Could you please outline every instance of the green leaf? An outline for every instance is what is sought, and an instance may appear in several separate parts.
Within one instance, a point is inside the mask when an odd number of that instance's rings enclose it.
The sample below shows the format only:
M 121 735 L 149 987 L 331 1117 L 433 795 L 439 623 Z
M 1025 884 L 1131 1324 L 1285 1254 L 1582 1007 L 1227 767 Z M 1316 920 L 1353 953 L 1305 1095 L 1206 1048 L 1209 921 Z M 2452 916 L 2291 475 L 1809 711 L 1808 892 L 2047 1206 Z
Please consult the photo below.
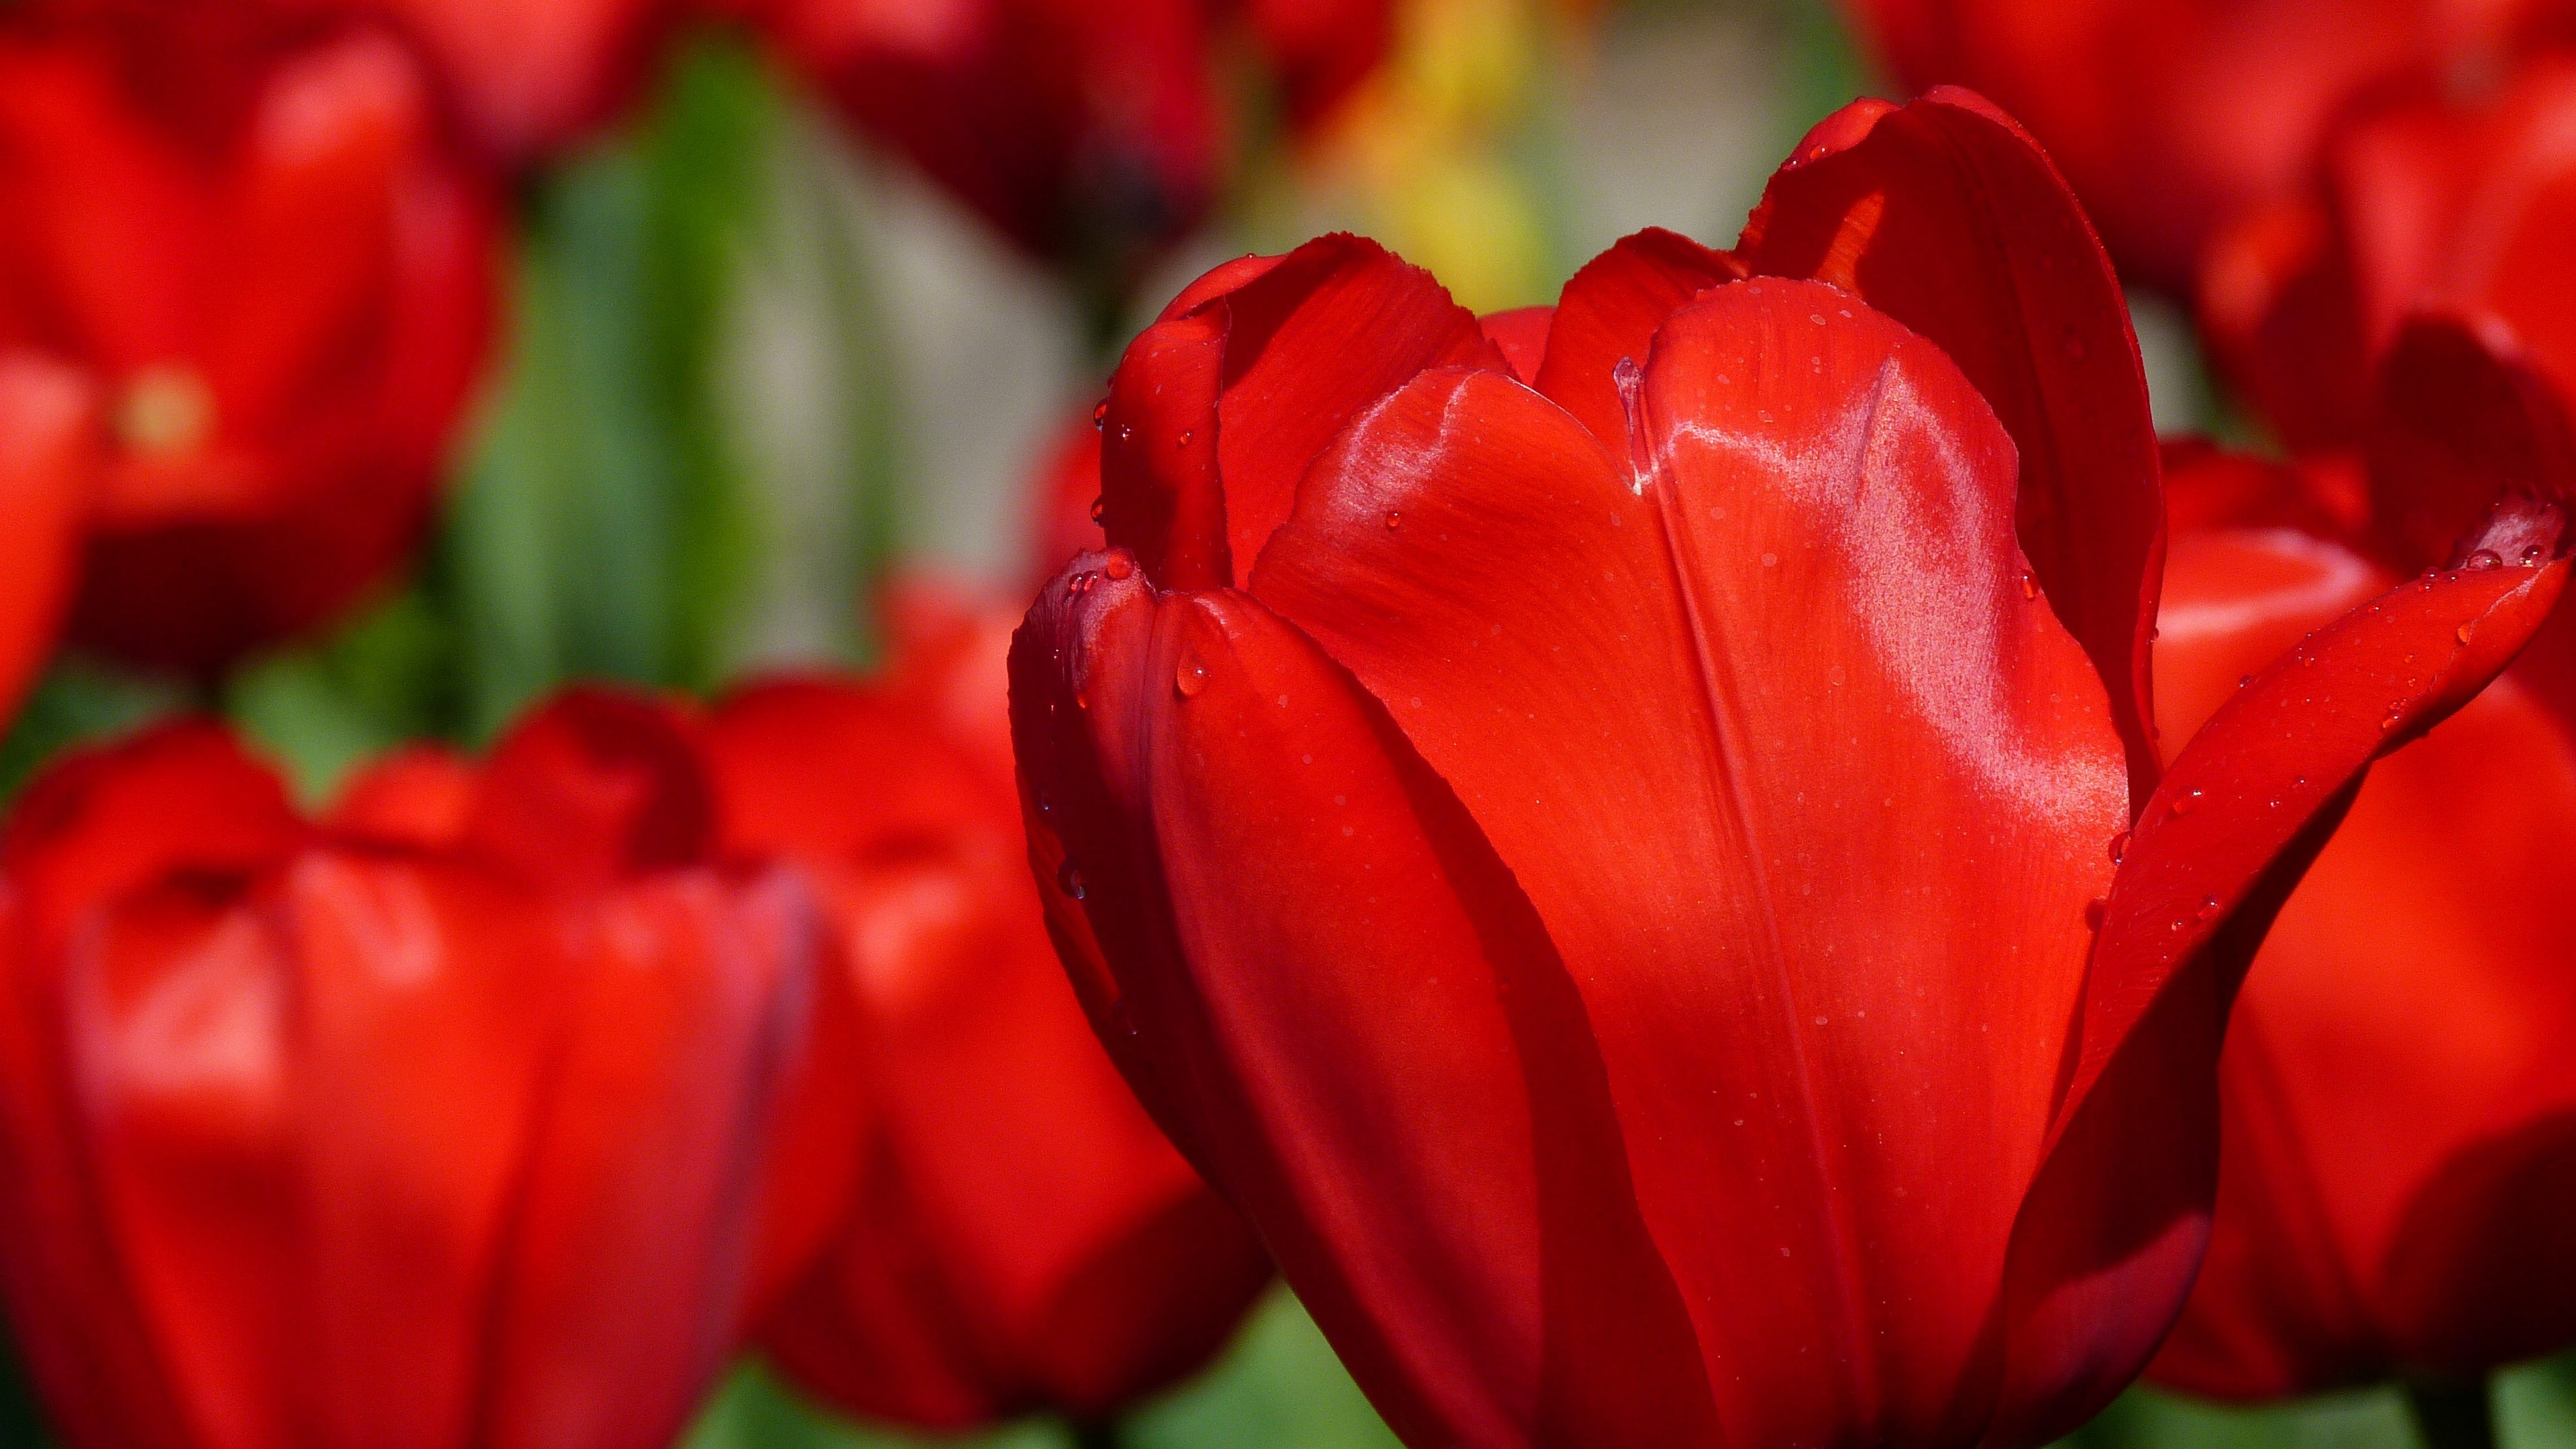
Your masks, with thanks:
M 32 774 L 56 753 L 70 747 L 138 728 L 157 717 L 183 709 L 190 700 L 185 686 L 172 679 L 137 673 L 77 654 L 60 656 L 30 694 L 0 744 L 0 801 L 14 796 Z
M 980 1435 L 932 1436 L 858 1425 L 813 1404 L 782 1384 L 772 1372 L 755 1361 L 738 1369 L 711 1401 L 682 1443 L 684 1449 L 1062 1449 L 1067 1441 L 1061 1429 L 1037 1419 Z
M 1208 1374 L 1133 1417 L 1125 1427 L 1124 1442 L 1132 1449 L 1370 1449 L 1399 1449 L 1399 1442 L 1376 1414 L 1297 1300 L 1284 1286 L 1275 1289 L 1255 1310 L 1235 1344 Z

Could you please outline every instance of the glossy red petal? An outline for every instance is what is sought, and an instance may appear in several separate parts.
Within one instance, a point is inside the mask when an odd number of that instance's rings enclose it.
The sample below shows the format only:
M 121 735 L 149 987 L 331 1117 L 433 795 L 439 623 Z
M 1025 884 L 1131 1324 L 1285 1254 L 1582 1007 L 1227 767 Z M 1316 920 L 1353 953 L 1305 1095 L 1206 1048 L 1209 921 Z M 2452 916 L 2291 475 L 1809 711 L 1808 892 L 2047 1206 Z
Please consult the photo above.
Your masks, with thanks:
M 0 722 L 9 719 L 49 656 L 68 603 L 78 554 L 78 537 L 98 467 L 100 439 L 97 401 L 91 387 L 76 371 L 31 354 L 0 351 L 0 514 L 10 521 L 0 540 Z
M 2196 1089 L 2215 1060 L 2228 1006 L 2265 929 L 2341 815 L 2369 761 L 2445 719 L 2498 673 L 2529 638 L 2565 586 L 2566 564 L 2465 569 L 2428 575 L 2342 617 L 2256 675 L 2191 739 L 2141 818 L 2103 912 L 2049 1161 L 2024 1212 L 2014 1245 L 2010 1397 L 2045 1406 L 2026 1433 L 2062 1432 L 2114 1394 L 2161 1332 L 2159 1304 L 2177 1310 L 2206 1226 L 2214 1147 L 2201 1123 L 2212 1104 Z M 2112 1163 L 2152 1191 L 2116 1189 Z
M 1104 432 L 1102 521 L 1112 544 L 1131 550 L 1163 587 L 1214 587 L 1234 582 L 1289 511 L 1297 482 L 1311 459 L 1360 410 L 1427 367 L 1459 363 L 1506 367 L 1469 314 L 1431 276 L 1363 238 L 1337 234 L 1310 242 L 1265 268 L 1229 270 L 1230 291 L 1199 294 L 1194 310 L 1160 321 L 1131 345 L 1112 381 Z
M 1548 305 L 1536 305 L 1487 314 L 1478 319 L 1480 330 L 1502 355 L 1515 379 L 1527 382 L 1535 378 L 1546 353 L 1555 309 Z
M 1013 712 L 1032 839 L 1051 923 L 1106 1044 L 1164 1123 L 1250 1218 L 1379 1408 L 1408 1436 L 1493 1444 L 1701 1442 L 1711 1430 L 1689 1322 L 1636 1212 L 1600 1059 L 1547 935 L 1475 826 L 1377 705 L 1292 627 L 1237 593 L 1155 599 L 1116 553 L 1049 589 L 1013 649 Z
M 2274 925 L 2231 1015 L 2222 1060 L 2225 1111 L 2218 1204 L 2211 1247 L 2183 1319 L 2150 1373 L 2160 1382 L 2230 1398 L 2311 1392 L 2403 1372 L 2471 1375 L 2551 1349 L 2576 1333 L 2565 1288 L 2576 1265 L 2543 1222 L 2571 1210 L 2576 1149 L 2550 1121 L 2576 1103 L 2576 981 L 2566 969 L 2572 947 L 2555 904 L 2576 885 L 2576 746 L 2523 691 L 2499 682 L 2427 737 L 2375 765 L 2351 812 Z M 2349 554 L 2291 533 L 2178 534 L 2159 646 L 2159 682 L 2169 728 L 2186 735 L 2252 672 L 2379 586 L 2377 573 Z
M 2018 535 L 2042 591 L 2102 674 L 2127 751 L 2133 809 L 2153 790 L 2162 753 L 2153 737 L 2148 643 L 2161 567 L 2164 523 L 2154 436 L 2139 356 L 2118 281 L 2071 192 L 2030 137 L 1979 96 L 1943 86 L 1903 109 L 1865 101 L 1824 122 L 1773 179 L 1735 254 L 1753 273 L 1817 278 L 1843 286 L 1941 347 L 1994 409 L 2019 451 Z
M 1253 584 L 1375 693 L 1473 814 L 1562 949 L 1600 1041 L 1646 1220 L 1689 1301 L 1728 1436 L 1753 1441 L 1972 1436 L 1996 1367 L 1990 1338 L 2006 1237 L 2047 1131 L 2051 1084 L 2082 972 L 2084 902 L 2110 879 L 2105 845 L 2126 818 L 2119 754 L 2093 670 L 2030 586 L 2012 535 L 2012 444 L 1940 350 L 1830 286 L 1765 279 L 1716 288 L 1663 325 L 1637 404 L 1655 451 L 1634 483 L 1573 417 L 1497 376 L 1430 374 L 1374 412 L 1319 463 Z
M 1745 276 L 1745 268 L 1733 257 L 1661 228 L 1650 228 L 1624 238 L 1581 268 L 1566 284 L 1556 308 L 1559 320 L 1549 333 L 1547 354 L 1538 369 L 1522 371 L 1521 378 L 1577 416 L 1617 456 L 1626 457 L 1628 425 L 1612 372 L 1623 359 L 1643 366 L 1658 327 L 1703 289 Z

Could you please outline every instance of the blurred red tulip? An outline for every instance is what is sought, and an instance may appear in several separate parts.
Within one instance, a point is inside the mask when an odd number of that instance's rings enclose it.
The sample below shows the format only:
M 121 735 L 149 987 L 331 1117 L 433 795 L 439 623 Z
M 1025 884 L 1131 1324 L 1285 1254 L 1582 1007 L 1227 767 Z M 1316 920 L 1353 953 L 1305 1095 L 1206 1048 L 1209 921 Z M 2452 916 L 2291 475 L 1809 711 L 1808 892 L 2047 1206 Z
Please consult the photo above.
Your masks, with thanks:
M 1099 1036 L 1176 1142 L 1253 1220 L 1343 1359 L 1408 1443 L 1488 1446 L 2027 1445 L 2081 1422 L 2143 1366 L 2181 1305 L 2212 1203 L 2219 1034 L 2238 971 L 2369 759 L 2452 711 L 2507 661 L 2564 585 L 2565 563 L 2438 571 L 2322 632 L 2243 690 L 2165 771 L 2150 732 L 2145 650 L 2161 563 L 2163 507 L 2141 373 L 2116 282 L 2075 205 L 2025 134 L 1974 96 L 1940 90 L 1904 110 L 1865 101 L 1826 121 L 1779 174 L 1734 253 L 1649 231 L 1596 258 L 1564 289 L 1530 386 L 1428 275 L 1349 237 L 1225 265 L 1185 291 L 1129 349 L 1111 385 L 1103 464 L 1109 542 L 1049 587 L 1014 642 L 1011 709 L 1032 852 L 1053 933 Z
M 2405 1375 L 2468 1378 L 2576 1340 L 2576 1103 L 2576 949 L 2562 905 L 2576 893 L 2576 737 L 2511 674 L 2426 738 L 2375 766 L 2345 823 L 2277 919 L 2234 1008 L 2223 1056 L 2220 1190 L 2211 1247 L 2183 1319 L 2149 1373 L 2163 1385 L 2237 1399 L 2300 1394 Z M 2174 537 L 2156 661 L 2166 730 L 2185 734 L 2235 693 L 2238 679 L 2389 583 L 2386 569 L 2314 533 L 2272 522 L 2242 501 Z M 2170 473 L 2178 500 L 2205 492 L 2215 470 L 2263 466 L 2204 454 Z M 2297 496 L 2297 483 L 2274 469 L 2272 496 Z
M 1219 56 L 1240 31 L 1294 132 L 1314 127 L 1382 61 L 1392 39 L 1391 0 L 953 0 L 907 7 L 874 0 L 705 0 L 753 19 L 792 64 L 815 79 L 859 130 L 902 156 L 1025 251 L 1117 289 L 1130 285 L 1154 254 L 1204 219 L 1234 138 L 1219 92 Z
M 1027 503 L 1031 510 L 1029 536 L 1037 540 L 1030 587 L 1033 594 L 1075 555 L 1103 547 L 1103 537 L 1098 518 L 1101 507 L 1100 466 L 1100 412 L 1088 410 L 1078 418 L 1068 420 L 1049 444 L 1040 461 Z
M 0 515 L 10 522 L 0 533 L 0 727 L 4 727 L 51 650 L 69 599 L 88 491 L 100 442 L 95 392 L 78 372 L 27 353 L 0 353 Z
M 2023 121 L 2064 171 L 2125 275 L 2184 295 L 2192 285 L 2207 241 L 2236 211 L 2300 179 L 2338 113 L 2373 96 L 2424 95 L 2479 82 L 2513 54 L 2569 35 L 2576 13 L 2566 0 L 1844 0 L 1845 8 L 1895 76 L 1911 87 L 1953 82 L 1978 88 Z
M 66 367 L 97 395 L 105 424 L 87 448 L 52 455 L 45 492 L 74 499 L 84 541 L 69 627 L 77 637 L 147 663 L 207 670 L 254 646 L 319 626 L 400 567 L 425 527 L 451 440 L 481 365 L 494 305 L 493 221 L 486 198 L 439 149 L 420 81 L 405 53 L 384 36 L 354 30 L 311 41 L 288 40 L 235 7 L 189 3 L 137 15 L 115 7 L 18 5 L 0 19 L 0 413 L 35 405 L 5 394 L 30 385 L 59 394 Z
M 286 13 L 355 15 L 378 18 L 407 33 L 431 62 L 462 130 L 478 152 L 509 169 L 540 163 L 585 138 L 636 96 L 679 9 L 678 0 L 264 0 Z
M 2302 448 L 2360 444 L 2376 411 L 2377 367 L 2407 313 L 2428 308 L 2486 313 L 2514 327 L 2538 364 L 2564 388 L 2576 387 L 2576 295 L 2566 284 L 2576 245 L 2576 61 L 2555 59 L 2526 65 L 2501 92 L 2484 100 L 2390 107 L 2354 119 L 2334 131 L 2310 177 L 2248 212 L 2214 239 L 2202 270 L 2201 313 L 2212 354 L 2229 377 L 2289 444 Z
M 918 598 L 900 612 L 896 666 L 878 683 L 793 678 L 754 687 L 722 705 L 709 726 L 732 850 L 799 861 L 822 882 L 878 1057 L 883 1107 L 863 1148 L 860 1190 L 836 1241 L 761 1336 L 769 1355 L 793 1379 L 852 1412 L 935 1428 L 964 1428 L 1040 1407 L 1097 1419 L 1199 1367 L 1220 1347 L 1271 1273 L 1257 1240 L 1166 1143 L 1095 1042 L 1055 960 L 1028 872 L 1011 771 L 1003 686 L 1010 618 L 945 611 Z
M 860 130 L 896 152 L 1029 253 L 1120 279 L 1154 249 L 1198 222 L 1212 197 L 1222 142 L 1204 0 L 961 0 L 929 5 L 889 5 L 870 0 L 718 0 L 749 12 L 790 63 L 811 76 Z
M 821 1036 L 835 949 L 812 894 L 793 870 L 711 865 L 713 798 L 674 716 L 639 702 L 578 693 L 521 725 L 480 771 L 440 754 L 407 754 L 357 784 L 335 819 L 308 822 L 287 803 L 279 780 L 210 724 L 179 724 L 57 763 L 19 801 L 0 846 L 0 1225 L 0 1278 L 20 1349 L 57 1429 L 72 1446 L 604 1446 L 665 1449 L 791 1257 L 814 1241 L 755 1251 L 757 1234 L 802 1206 L 761 1190 L 782 1141 L 847 1134 L 851 1055 Z

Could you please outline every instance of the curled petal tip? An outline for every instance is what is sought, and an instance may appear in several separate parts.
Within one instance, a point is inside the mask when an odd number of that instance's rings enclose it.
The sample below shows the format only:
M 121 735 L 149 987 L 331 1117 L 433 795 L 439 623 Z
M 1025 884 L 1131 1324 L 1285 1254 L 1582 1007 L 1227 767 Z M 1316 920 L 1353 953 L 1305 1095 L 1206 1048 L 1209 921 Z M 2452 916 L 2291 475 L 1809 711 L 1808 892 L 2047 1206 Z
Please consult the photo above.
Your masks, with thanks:
M 2567 557 L 2576 540 L 2568 534 L 2565 506 L 2520 489 L 2512 489 L 2498 496 L 2481 522 L 2458 542 L 2445 568 L 2476 571 L 2509 565 L 2536 567 Z

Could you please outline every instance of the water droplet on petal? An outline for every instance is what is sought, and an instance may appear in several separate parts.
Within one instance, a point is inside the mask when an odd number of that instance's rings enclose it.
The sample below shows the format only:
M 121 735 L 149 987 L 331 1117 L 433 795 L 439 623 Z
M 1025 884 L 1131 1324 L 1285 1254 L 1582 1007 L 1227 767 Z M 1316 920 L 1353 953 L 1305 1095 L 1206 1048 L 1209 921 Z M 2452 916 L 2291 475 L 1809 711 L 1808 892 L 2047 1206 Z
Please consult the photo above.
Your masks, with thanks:
M 1209 672 L 1205 664 L 1195 656 L 1185 654 L 1176 669 L 1174 684 L 1178 694 L 1184 698 L 1195 698 L 1205 690 L 1209 681 Z
M 2250 674 L 2241 675 L 2237 683 L 2237 687 L 2241 689 L 2249 686 L 2253 681 L 2254 676 Z
M 2122 831 L 2112 836 L 2109 842 L 2109 858 L 2115 865 L 2121 863 L 2133 838 L 2132 832 Z
M 1178 435 L 1176 446 L 1186 448 L 1194 439 L 1194 430 L 1185 429 Z
M 1092 522 L 1100 523 L 1106 512 L 1105 496 L 1096 496 L 1089 508 L 1089 516 Z
M 2455 638 L 2459 644 L 2465 646 L 2471 642 L 2473 631 L 2469 623 L 2464 622 L 2455 629 Z
M 2038 588 L 2033 572 L 2027 568 L 2023 568 L 2018 571 L 2018 583 L 2021 594 L 2025 601 L 2035 600 L 2038 594 Z
M 1400 511 L 1390 509 L 1384 516 L 1384 526 L 1390 530 L 1396 530 L 1400 525 Z
M 1104 397 L 1096 403 L 1091 415 L 1092 423 L 1096 430 L 1104 427 L 1109 405 L 1108 400 Z
M 2195 914 L 2197 920 L 2204 923 L 2215 920 L 2220 915 L 2220 904 L 2215 896 L 2205 896 Z
M 2481 548 L 2472 551 L 2464 561 L 2463 568 L 2472 571 L 2487 571 L 2501 566 L 2502 558 L 2494 550 Z
M 1087 895 L 1087 889 L 1082 875 L 1071 860 L 1067 859 L 1060 866 L 1057 875 L 1058 884 L 1065 894 L 1078 901 L 1084 900 Z
M 2177 816 L 2187 814 L 2198 805 L 2204 795 L 2202 790 L 2194 788 L 2175 797 L 2170 806 L 2170 814 Z
M 1124 581 L 1133 575 L 1134 567 L 1132 562 L 1126 555 L 1114 555 L 1105 563 L 1103 571 L 1107 578 L 1114 581 Z

